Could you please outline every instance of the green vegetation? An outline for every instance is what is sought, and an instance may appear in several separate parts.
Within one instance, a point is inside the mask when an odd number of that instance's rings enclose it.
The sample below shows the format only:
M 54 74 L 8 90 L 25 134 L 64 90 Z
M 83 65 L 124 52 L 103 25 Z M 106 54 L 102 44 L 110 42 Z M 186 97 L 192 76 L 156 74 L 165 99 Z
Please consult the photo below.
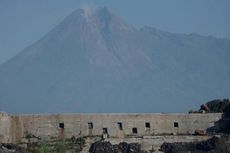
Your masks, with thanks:
M 81 151 L 85 144 L 85 137 L 81 137 L 77 138 L 73 137 L 69 139 L 60 140 L 62 139 L 53 138 L 48 140 L 44 139 L 37 139 L 36 143 L 30 140 L 33 139 L 33 135 L 31 138 L 30 134 L 28 134 L 24 137 L 29 140 L 28 141 L 26 151 L 26 153 L 67 153 L 65 152 L 72 153 L 78 153 Z
M 62 153 L 66 152 L 67 148 L 67 143 L 64 141 L 60 141 L 56 142 L 56 143 L 54 147 L 54 150 L 58 153 Z
M 47 142 L 44 140 L 39 143 L 39 144 L 36 152 L 39 153 L 48 153 L 48 148 L 49 150 L 48 146 L 49 147 Z

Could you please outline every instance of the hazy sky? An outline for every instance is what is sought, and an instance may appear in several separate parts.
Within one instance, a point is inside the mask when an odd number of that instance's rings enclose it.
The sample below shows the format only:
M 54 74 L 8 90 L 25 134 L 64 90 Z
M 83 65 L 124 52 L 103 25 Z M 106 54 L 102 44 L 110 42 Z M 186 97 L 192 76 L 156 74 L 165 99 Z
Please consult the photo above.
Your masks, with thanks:
M 191 33 L 195 32 L 204 35 L 212 35 L 218 37 L 230 38 L 230 0 L 0 0 L 0 64 L 4 62 L 16 54 L 20 51 L 40 38 L 44 35 L 56 25 L 66 16 L 70 14 L 74 10 L 80 7 L 89 6 L 106 6 L 110 8 L 125 19 L 129 23 L 138 28 L 146 25 L 158 28 L 166 31 L 180 33 Z

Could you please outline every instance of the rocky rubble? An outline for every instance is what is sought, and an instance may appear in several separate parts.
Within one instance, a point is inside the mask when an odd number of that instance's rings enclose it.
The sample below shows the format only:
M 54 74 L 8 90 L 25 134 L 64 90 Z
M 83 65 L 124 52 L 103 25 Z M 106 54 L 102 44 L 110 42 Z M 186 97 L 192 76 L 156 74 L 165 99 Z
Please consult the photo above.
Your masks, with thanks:
M 98 141 L 94 143 L 90 146 L 89 153 L 145 153 L 145 152 L 141 150 L 141 145 L 137 143 L 129 143 L 131 144 L 124 142 L 117 144 L 113 145 L 109 142 Z
M 230 113 L 230 108 L 229 110 L 230 104 L 230 103 L 229 99 L 225 99 L 221 100 L 220 99 L 217 99 L 210 101 L 202 105 L 201 106 L 199 112 L 205 111 L 207 113 Z
M 223 137 L 219 138 L 214 136 L 214 137 L 205 141 L 190 143 L 178 142 L 180 143 L 166 143 L 162 144 L 161 149 L 164 153 L 230 153 L 230 144 L 226 142 L 229 142 L 229 137 Z
M 24 153 L 26 152 L 22 149 L 24 148 L 19 147 L 18 145 L 12 144 L 0 144 L 0 153 Z

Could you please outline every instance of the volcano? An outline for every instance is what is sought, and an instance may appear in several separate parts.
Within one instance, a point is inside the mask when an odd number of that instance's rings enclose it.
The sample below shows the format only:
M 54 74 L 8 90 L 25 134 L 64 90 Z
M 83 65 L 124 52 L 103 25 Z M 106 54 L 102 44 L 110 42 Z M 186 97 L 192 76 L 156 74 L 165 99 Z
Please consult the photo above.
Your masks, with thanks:
M 12 113 L 79 112 L 181 112 L 186 111 L 191 108 L 196 108 L 200 103 L 215 98 L 224 98 L 230 96 L 230 40 L 216 38 L 212 36 L 202 36 L 198 34 L 178 34 L 166 32 L 158 29 L 146 26 L 140 29 L 138 29 L 126 23 L 123 19 L 104 6 L 103 8 L 85 9 L 78 9 L 68 16 L 58 25 L 42 38 L 30 46 L 26 48 L 13 58 L 0 66 L 0 109 Z

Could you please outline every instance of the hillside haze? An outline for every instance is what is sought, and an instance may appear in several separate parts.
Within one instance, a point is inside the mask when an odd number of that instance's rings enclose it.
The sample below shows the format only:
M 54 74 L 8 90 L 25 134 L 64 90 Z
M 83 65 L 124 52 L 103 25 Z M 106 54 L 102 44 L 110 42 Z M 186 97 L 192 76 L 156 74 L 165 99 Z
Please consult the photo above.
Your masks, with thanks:
M 173 34 L 149 27 L 138 29 L 128 24 L 113 12 L 107 8 L 97 8 L 95 9 L 78 9 L 67 17 L 58 25 L 41 39 L 25 49 L 15 57 L 0 66 L 0 109 L 12 113 L 72 112 L 184 112 L 191 108 L 195 108 L 205 101 L 215 98 L 222 98 L 229 97 L 230 93 L 230 39 L 218 39 L 211 36 L 205 37 L 198 34 Z

